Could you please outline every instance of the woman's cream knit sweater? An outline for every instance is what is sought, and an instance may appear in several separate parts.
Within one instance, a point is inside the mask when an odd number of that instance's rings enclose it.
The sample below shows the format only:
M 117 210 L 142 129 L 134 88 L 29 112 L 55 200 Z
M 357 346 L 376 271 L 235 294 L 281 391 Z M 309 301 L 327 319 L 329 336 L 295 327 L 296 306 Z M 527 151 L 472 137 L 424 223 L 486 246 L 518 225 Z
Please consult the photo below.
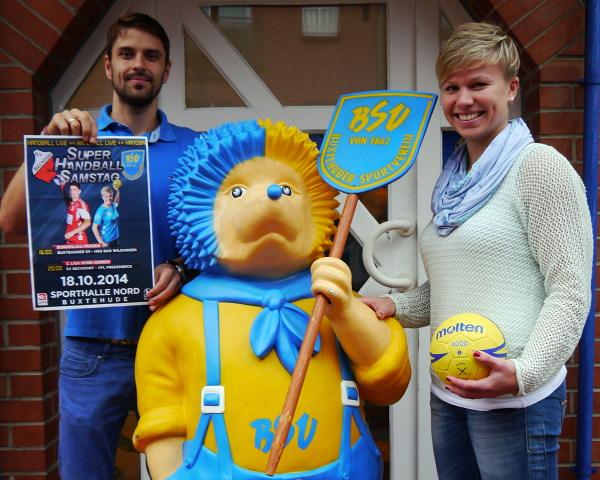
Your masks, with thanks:
M 579 340 L 589 309 L 593 241 L 590 217 L 582 181 L 566 159 L 551 147 L 533 143 L 521 153 L 497 191 L 484 207 L 446 237 L 438 236 L 431 222 L 423 231 L 420 242 L 421 253 L 429 281 L 411 292 L 390 295 L 396 305 L 396 316 L 405 327 L 419 327 L 430 324 L 433 332 L 438 325 L 450 316 L 463 312 L 478 313 L 496 322 L 507 340 L 508 356 L 515 364 L 520 395 L 531 393 L 557 374 L 573 352 Z

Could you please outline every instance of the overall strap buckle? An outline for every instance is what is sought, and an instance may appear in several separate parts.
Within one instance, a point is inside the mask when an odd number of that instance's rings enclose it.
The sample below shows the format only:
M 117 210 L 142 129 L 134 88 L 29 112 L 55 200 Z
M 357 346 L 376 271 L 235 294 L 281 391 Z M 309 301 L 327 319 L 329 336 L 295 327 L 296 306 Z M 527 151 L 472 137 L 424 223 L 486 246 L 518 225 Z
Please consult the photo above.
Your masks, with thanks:
M 346 380 L 341 380 L 341 400 L 343 405 L 348 406 L 360 406 L 360 402 L 359 391 L 357 385 L 354 381 Z
M 201 395 L 201 413 L 224 413 L 225 409 L 225 393 L 223 385 L 207 385 L 202 388 Z

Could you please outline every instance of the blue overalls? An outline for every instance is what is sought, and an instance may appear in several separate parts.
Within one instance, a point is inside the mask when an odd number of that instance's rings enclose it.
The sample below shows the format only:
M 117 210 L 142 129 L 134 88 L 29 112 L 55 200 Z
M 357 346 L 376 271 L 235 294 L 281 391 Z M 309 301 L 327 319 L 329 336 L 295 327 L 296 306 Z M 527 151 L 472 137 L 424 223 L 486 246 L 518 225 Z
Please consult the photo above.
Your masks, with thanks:
M 202 291 L 202 296 L 208 296 L 213 298 L 202 298 L 203 306 L 207 385 L 203 388 L 201 398 L 201 412 L 194 438 L 183 443 L 183 465 L 168 479 L 179 480 L 187 479 L 204 480 L 334 480 L 338 479 L 351 480 L 381 480 L 383 472 L 381 455 L 361 415 L 358 389 L 353 380 L 347 358 L 338 345 L 338 356 L 342 371 L 340 406 L 343 410 L 339 456 L 337 460 L 314 470 L 268 476 L 264 473 L 241 468 L 233 463 L 224 416 L 224 388 L 221 384 L 219 317 L 218 307 L 219 299 L 224 302 L 225 298 L 215 299 L 219 290 L 223 292 L 215 283 L 202 274 L 187 286 L 191 286 L 201 278 L 206 288 L 196 289 L 195 293 Z M 211 421 L 216 436 L 217 452 L 213 452 L 204 446 L 206 435 Z M 360 438 L 351 446 L 351 422 L 354 421 L 360 433 Z M 209 291 L 216 292 L 213 296 Z M 197 295 L 190 295 L 197 299 Z

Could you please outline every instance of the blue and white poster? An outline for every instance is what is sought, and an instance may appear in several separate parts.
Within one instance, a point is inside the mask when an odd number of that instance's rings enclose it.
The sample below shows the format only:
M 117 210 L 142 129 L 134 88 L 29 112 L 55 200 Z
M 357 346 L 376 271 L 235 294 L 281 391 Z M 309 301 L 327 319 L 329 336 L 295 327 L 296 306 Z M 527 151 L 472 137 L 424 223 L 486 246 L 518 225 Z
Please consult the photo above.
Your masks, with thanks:
M 27 202 L 33 309 L 38 310 L 51 310 L 147 304 L 146 294 L 153 285 L 153 265 L 147 140 L 143 137 L 100 137 L 95 145 L 85 142 L 78 137 L 52 136 L 25 136 L 24 141 L 26 172 Z
M 409 170 L 415 161 L 437 99 L 437 94 L 413 91 L 386 91 L 358 92 L 340 96 L 321 147 L 318 169 L 323 179 L 333 187 L 347 193 L 360 193 L 384 186 L 399 178 Z

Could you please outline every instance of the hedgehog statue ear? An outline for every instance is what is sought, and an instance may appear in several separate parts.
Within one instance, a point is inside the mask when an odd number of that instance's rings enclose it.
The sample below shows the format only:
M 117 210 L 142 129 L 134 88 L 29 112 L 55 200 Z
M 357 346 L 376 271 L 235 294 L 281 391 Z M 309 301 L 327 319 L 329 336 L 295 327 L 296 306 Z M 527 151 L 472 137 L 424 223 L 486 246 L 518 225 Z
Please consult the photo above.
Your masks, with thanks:
M 198 136 L 193 145 L 189 146 L 179 160 L 178 166 L 173 173 L 168 203 L 168 219 L 171 233 L 175 238 L 176 247 L 188 267 L 201 271 L 213 271 L 218 269 L 218 243 L 213 227 L 213 212 L 215 197 L 222 182 L 234 166 L 256 156 L 263 156 L 265 145 L 265 130 L 255 121 L 245 121 L 218 127 Z

